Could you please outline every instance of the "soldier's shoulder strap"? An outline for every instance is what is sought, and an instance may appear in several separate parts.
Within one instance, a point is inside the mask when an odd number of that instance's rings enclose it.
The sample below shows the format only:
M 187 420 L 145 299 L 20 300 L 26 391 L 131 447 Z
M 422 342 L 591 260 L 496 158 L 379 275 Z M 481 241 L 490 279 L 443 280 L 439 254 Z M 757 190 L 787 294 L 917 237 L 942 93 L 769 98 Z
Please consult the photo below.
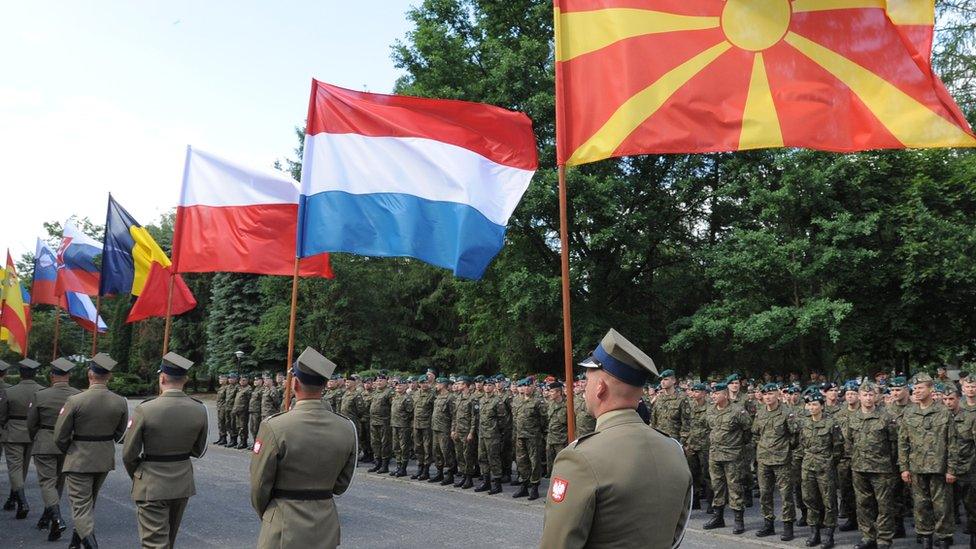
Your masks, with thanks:
M 154 400 L 158 398 L 157 396 L 153 396 L 145 399 L 137 405 L 140 406 L 142 406 L 141 405 Z
M 282 415 L 286 413 L 285 411 L 280 411 L 282 412 L 275 413 L 270 415 L 265 418 L 265 421 L 267 421 Z
M 194 397 L 188 395 L 190 399 L 202 405 L 205 405 L 202 401 Z
M 599 433 L 599 431 L 595 431 L 588 433 L 581 436 L 571 443 L 572 448 L 578 447 L 586 440 L 591 438 Z

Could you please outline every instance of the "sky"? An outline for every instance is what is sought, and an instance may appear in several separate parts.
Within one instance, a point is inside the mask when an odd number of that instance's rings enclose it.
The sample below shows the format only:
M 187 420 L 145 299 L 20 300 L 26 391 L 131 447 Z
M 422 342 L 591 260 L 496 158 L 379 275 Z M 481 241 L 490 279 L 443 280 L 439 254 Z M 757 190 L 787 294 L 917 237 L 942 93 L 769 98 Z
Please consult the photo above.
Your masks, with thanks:
M 293 129 L 304 124 L 312 78 L 359 90 L 390 92 L 399 74 L 391 57 L 391 45 L 411 30 L 404 14 L 417 0 L 233 0 L 142 0 L 17 2 L 4 0 L 0 25 L 0 199 L 0 249 L 9 248 L 15 258 L 34 249 L 36 238 L 45 234 L 41 223 L 86 216 L 99 225 L 104 222 L 109 191 L 140 223 L 149 224 L 177 204 L 187 144 L 264 169 L 276 160 L 291 157 L 298 142 Z

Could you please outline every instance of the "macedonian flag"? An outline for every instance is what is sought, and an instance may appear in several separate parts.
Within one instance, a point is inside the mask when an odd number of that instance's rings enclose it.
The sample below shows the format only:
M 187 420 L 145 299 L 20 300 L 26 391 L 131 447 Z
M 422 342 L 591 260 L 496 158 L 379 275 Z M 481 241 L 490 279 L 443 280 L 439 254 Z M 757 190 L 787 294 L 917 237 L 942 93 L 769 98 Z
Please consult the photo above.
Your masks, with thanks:
M 799 147 L 840 152 L 887 148 L 972 147 L 976 142 L 966 120 L 930 66 L 934 1 L 922 0 L 555 0 L 558 163 L 576 165 L 611 157 L 653 153 L 694 153 L 777 147 Z

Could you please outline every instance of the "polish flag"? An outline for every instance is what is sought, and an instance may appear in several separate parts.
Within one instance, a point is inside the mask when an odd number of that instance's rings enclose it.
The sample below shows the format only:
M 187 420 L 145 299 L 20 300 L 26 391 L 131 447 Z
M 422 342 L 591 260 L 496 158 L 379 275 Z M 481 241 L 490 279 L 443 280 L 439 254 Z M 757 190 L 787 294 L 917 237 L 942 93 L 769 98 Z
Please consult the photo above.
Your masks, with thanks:
M 268 275 L 292 275 L 294 270 L 299 192 L 299 183 L 283 172 L 255 169 L 188 146 L 181 197 L 178 208 L 174 234 L 173 263 L 175 272 L 232 272 Z M 320 254 L 301 260 L 300 276 L 333 278 L 328 254 Z

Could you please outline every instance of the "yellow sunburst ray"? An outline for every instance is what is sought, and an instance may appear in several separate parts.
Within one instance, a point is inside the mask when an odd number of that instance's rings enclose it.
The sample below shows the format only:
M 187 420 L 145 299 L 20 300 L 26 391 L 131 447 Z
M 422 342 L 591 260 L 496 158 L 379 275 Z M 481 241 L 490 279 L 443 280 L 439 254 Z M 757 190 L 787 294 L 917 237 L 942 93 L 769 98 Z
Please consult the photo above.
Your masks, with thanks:
M 780 124 L 769 85 L 764 59 L 761 53 L 755 54 L 749 88 L 743 114 L 743 120 L 739 143 L 739 150 L 779 147 L 783 147 L 783 139 Z
M 597 10 L 563 13 L 557 8 L 555 12 L 556 42 L 557 46 L 556 61 L 566 61 L 603 48 L 625 39 L 640 36 L 667 32 L 712 29 L 720 26 L 720 17 L 681 15 L 658 11 L 629 8 L 612 8 Z
M 786 42 L 831 74 L 851 90 L 879 120 L 894 137 L 907 147 L 976 147 L 976 140 L 962 129 L 934 112 L 889 82 L 858 64 L 823 46 L 793 32 L 789 32 L 785 38 Z
M 825 11 L 848 9 L 865 9 L 872 8 L 885 9 L 893 23 L 900 25 L 934 25 L 934 0 L 795 0 L 791 8 L 794 13 Z
M 598 131 L 577 149 L 567 161 L 567 165 L 576 165 L 609 157 L 631 133 L 650 117 L 677 91 L 696 75 L 733 46 L 727 41 L 722 41 L 667 72 L 656 81 L 631 97 L 620 106 Z

